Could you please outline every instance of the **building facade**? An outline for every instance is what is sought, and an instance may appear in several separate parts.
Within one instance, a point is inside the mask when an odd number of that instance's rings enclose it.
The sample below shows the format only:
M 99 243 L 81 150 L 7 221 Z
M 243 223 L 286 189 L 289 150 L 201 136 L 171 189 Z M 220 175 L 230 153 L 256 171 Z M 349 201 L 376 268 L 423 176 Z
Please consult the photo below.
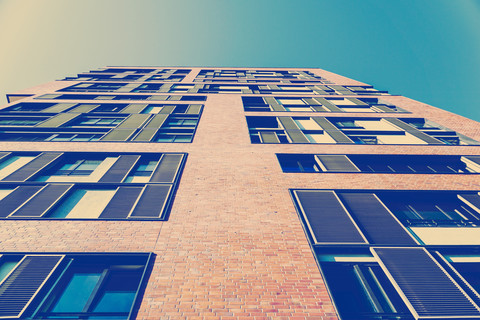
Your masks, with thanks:
M 106 67 L 7 95 L 8 103 L 0 112 L 0 319 L 448 319 L 480 319 L 480 123 L 320 69 L 139 67 Z

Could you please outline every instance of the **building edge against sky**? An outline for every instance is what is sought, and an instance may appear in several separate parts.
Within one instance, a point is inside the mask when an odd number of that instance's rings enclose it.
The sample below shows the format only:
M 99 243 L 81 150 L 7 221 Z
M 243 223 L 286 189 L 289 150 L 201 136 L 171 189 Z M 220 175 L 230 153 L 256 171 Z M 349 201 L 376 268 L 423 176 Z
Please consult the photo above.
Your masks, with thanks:
M 38 319 L 62 316 L 131 319 L 257 318 L 352 319 L 417 319 L 480 318 L 480 202 L 479 189 L 480 157 L 480 123 L 465 118 L 320 69 L 267 68 L 111 67 L 106 67 L 7 95 L 10 102 L 0 110 L 0 253 L 0 316 L 7 318 Z M 28 275 L 36 280 L 27 289 L 21 285 Z M 25 298 L 10 300 L 18 292 Z M 79 294 L 73 303 L 72 292 Z

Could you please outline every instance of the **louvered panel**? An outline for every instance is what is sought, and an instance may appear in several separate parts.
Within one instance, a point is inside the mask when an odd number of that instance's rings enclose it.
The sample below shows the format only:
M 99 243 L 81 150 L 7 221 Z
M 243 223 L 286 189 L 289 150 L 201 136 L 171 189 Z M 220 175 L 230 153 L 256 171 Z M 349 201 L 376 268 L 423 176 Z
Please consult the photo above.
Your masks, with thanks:
M 351 95 L 356 94 L 345 87 L 340 85 L 331 85 L 329 86 L 340 94 L 345 95 Z
M 467 159 L 471 161 L 480 166 L 480 156 L 463 156 Z
M 147 185 L 145 188 L 130 217 L 133 218 L 160 218 L 164 209 L 166 203 L 171 189 L 171 185 Z
M 159 114 L 167 115 L 172 113 L 174 111 L 175 107 L 175 105 L 164 105 L 160 111 Z
M 321 127 L 338 143 L 344 143 L 353 144 L 353 141 L 325 118 L 321 117 L 312 117 L 313 120 Z
M 294 190 L 295 194 L 310 232 L 316 244 L 317 243 L 349 243 L 362 244 L 367 243 L 343 206 L 333 191 Z
M 151 140 L 156 134 L 158 130 L 159 129 L 142 129 L 135 137 L 133 140 L 133 141 L 140 142 L 146 142 L 151 141 Z
M 423 248 L 372 248 L 372 251 L 379 260 L 382 268 L 393 283 L 400 295 L 404 298 L 407 305 L 414 315 L 416 319 L 427 319 L 432 318 L 439 319 L 448 318 L 458 319 L 472 317 L 480 317 L 480 310 L 462 289 L 455 282 L 447 273 L 439 263 L 435 261 L 431 255 Z
M 191 106 L 190 104 L 186 113 L 187 114 L 200 114 L 203 105 L 198 105 L 192 104 Z
M 50 118 L 43 122 L 37 125 L 36 127 L 45 128 L 56 128 L 61 126 L 71 121 L 80 115 L 78 114 L 64 113 L 60 113 L 55 116 Z
M 380 244 L 403 245 L 418 245 L 409 234 L 373 193 L 338 193 L 341 199 L 349 211 L 360 225 L 361 229 L 365 231 L 370 243 Z
M 40 217 L 62 197 L 73 185 L 69 184 L 48 184 L 31 199 L 16 211 L 12 215 L 12 217 Z
M 145 129 L 157 129 L 161 127 L 167 118 L 168 116 L 168 114 L 155 114 L 153 118 L 145 127 Z
M 63 153 L 55 153 L 44 153 L 40 155 L 22 167 L 6 177 L 1 181 L 24 181 L 31 177 L 39 171 L 47 166 L 60 157 Z
M 120 113 L 124 113 L 137 114 L 141 112 L 142 110 L 146 108 L 147 104 L 129 104 L 127 107 L 120 111 Z
M 394 118 L 384 118 L 384 120 L 392 124 L 401 129 L 406 131 L 416 137 L 430 144 L 440 145 L 444 143 L 419 130 L 398 119 Z
M 59 103 L 43 110 L 41 110 L 41 112 L 52 113 L 59 113 L 64 111 L 74 106 L 76 104 L 72 103 Z
M 316 99 L 312 98 L 303 98 L 303 99 L 306 103 L 306 104 L 310 106 L 321 105 L 321 103 L 319 103 Z
M 320 103 L 326 108 L 332 112 L 343 112 L 343 110 L 338 107 L 334 104 L 328 100 L 327 99 L 318 97 L 314 99 L 316 100 Z
M 261 131 L 263 132 L 259 132 L 261 139 L 262 143 L 280 143 L 280 142 L 275 132 Z
M 464 202 L 470 207 L 477 212 L 480 213 L 480 196 L 477 194 L 472 194 L 460 193 L 459 195 L 458 193 L 458 198 Z
M 116 127 L 116 129 L 135 129 L 141 127 L 141 125 L 151 116 L 148 114 L 130 114 L 121 124 Z
M 150 182 L 173 183 L 175 179 L 176 174 L 181 163 L 183 158 L 183 154 L 164 154 L 160 160 L 160 161 L 156 168 L 151 177 Z
M 135 203 L 143 188 L 141 187 L 120 187 L 115 194 L 98 218 L 105 219 L 125 219 L 128 215 Z
M 6 217 L 9 215 L 19 207 L 37 192 L 43 187 L 41 186 L 20 186 L 17 188 L 0 201 L 0 217 Z
M 0 318 L 20 317 L 34 297 L 36 293 L 40 290 L 51 274 L 62 260 L 63 256 L 55 255 L 27 255 L 24 258 L 0 286 Z
M 291 117 L 277 117 L 277 118 L 282 125 L 285 130 L 300 130 L 300 129 L 295 122 Z
M 357 105 L 368 106 L 368 104 L 356 98 L 345 98 L 345 99 L 350 101 L 356 104 Z
M 280 104 L 278 102 L 274 97 L 265 97 L 264 99 L 270 106 L 273 110 L 274 111 L 286 111 L 286 109 Z
M 0 152 L 0 161 L 5 158 L 12 153 L 8 152 Z
M 310 142 L 305 136 L 301 130 L 285 130 L 285 131 L 287 135 L 293 143 L 310 143 Z
M 87 105 L 83 104 L 76 107 L 69 111 L 69 113 L 87 113 L 91 111 L 101 105 Z
M 122 182 L 132 168 L 141 156 L 135 155 L 121 155 L 117 160 L 98 182 L 104 182 L 115 183 Z
M 328 172 L 361 172 L 350 160 L 347 156 L 343 155 L 315 155 L 317 162 L 320 166 L 324 170 Z
M 103 141 L 125 141 L 129 139 L 136 130 L 137 129 L 113 129 L 100 140 Z
M 383 105 L 375 105 L 374 107 L 377 109 L 381 110 L 383 112 L 397 112 L 391 108 L 388 107 Z

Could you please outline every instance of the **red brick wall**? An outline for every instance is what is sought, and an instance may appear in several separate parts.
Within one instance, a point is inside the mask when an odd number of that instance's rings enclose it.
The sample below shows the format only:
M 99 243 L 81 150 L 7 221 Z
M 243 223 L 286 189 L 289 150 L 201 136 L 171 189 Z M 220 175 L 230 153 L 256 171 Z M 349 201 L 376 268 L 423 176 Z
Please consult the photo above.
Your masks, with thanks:
M 85 143 L 0 143 L 0 150 L 30 150 L 156 152 L 185 152 L 189 154 L 168 222 L 49 221 L 0 221 L 0 242 L 2 251 L 94 251 L 135 251 L 154 252 L 157 256 L 138 315 L 137 319 L 336 319 L 336 314 L 289 194 L 289 188 L 388 189 L 480 189 L 478 177 L 473 175 L 399 175 L 377 174 L 282 174 L 274 153 L 387 153 L 410 154 L 480 154 L 480 148 L 473 146 L 448 146 L 284 145 L 251 144 L 240 96 L 233 94 L 214 94 L 209 96 L 193 144 Z M 424 117 L 480 140 L 480 123 L 405 98 L 396 96 L 385 98 L 414 114 L 401 114 L 406 117 Z M 342 77 L 319 71 L 331 80 L 348 81 Z M 379 114 L 367 114 L 372 118 Z

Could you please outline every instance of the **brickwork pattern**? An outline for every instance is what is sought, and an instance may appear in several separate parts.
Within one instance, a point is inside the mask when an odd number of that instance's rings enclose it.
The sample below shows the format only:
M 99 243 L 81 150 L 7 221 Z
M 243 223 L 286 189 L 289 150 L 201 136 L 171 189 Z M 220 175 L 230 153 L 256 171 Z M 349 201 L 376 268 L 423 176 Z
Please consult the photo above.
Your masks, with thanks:
M 314 145 L 271 145 L 251 144 L 240 94 L 210 94 L 192 144 L 129 143 L 69 143 L 53 142 L 33 143 L 0 142 L 0 150 L 163 152 L 188 152 L 188 157 L 168 222 L 114 221 L 0 221 L 0 251 L 133 252 L 155 252 L 156 260 L 136 319 L 320 319 L 329 320 L 338 319 L 288 191 L 292 188 L 342 189 L 395 189 L 480 190 L 480 181 L 477 175 L 451 175 L 327 174 L 306 174 L 282 173 L 274 153 L 317 153 L 470 154 L 480 154 L 480 148 L 475 146 Z M 393 96 L 385 99 L 413 113 L 405 117 L 425 117 L 480 141 L 480 124 L 464 118 L 403 97 Z M 355 81 L 320 70 L 308 69 L 338 84 L 362 84 Z M 201 68 L 195 68 L 189 79 Z M 277 114 L 269 111 L 270 117 Z

